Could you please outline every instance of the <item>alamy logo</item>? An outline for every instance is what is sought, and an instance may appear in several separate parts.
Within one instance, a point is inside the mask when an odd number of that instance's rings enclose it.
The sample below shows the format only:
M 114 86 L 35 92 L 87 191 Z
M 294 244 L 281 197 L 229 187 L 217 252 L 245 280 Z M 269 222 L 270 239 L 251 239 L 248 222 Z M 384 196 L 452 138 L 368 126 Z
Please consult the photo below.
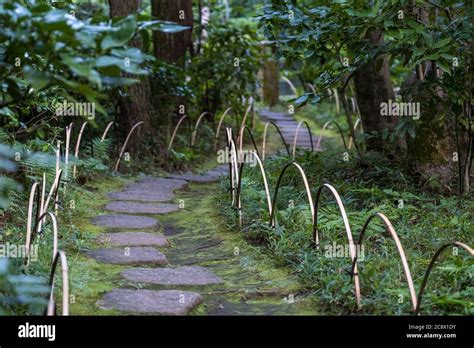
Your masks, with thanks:
M 420 117 L 420 102 L 413 103 L 415 102 L 395 102 L 389 99 L 387 104 L 385 101 L 380 104 L 380 116 L 406 116 L 413 117 L 414 120 L 418 120 Z
M 95 119 L 95 103 L 85 102 L 81 103 L 77 102 L 69 102 L 65 100 L 63 102 L 56 106 L 55 111 L 56 116 L 79 116 L 86 117 L 89 119 Z
M 325 252 L 325 258 L 352 258 L 353 256 L 357 256 L 358 261 L 365 261 L 365 245 L 353 244 L 352 246 L 347 244 L 338 244 L 334 241 L 332 244 L 328 244 L 324 246 Z
M 27 324 L 18 326 L 18 337 L 23 338 L 46 338 L 50 341 L 55 341 L 55 325 L 41 325 L 29 324 L 29 322 L 25 322 Z
M 0 244 L 0 258 L 20 258 L 25 259 L 28 255 L 31 261 L 37 261 L 38 257 L 38 244 L 32 244 L 27 252 L 26 245 L 13 244 L 9 242 L 4 243 L 6 244 Z
M 229 151 L 229 147 L 226 147 L 225 150 L 218 150 L 217 155 L 217 162 L 222 164 L 229 163 L 233 163 L 236 158 L 238 163 L 247 163 L 251 167 L 255 167 L 258 163 L 253 154 L 253 151 L 247 150 L 237 150 L 237 155 L 236 157 L 233 151 Z

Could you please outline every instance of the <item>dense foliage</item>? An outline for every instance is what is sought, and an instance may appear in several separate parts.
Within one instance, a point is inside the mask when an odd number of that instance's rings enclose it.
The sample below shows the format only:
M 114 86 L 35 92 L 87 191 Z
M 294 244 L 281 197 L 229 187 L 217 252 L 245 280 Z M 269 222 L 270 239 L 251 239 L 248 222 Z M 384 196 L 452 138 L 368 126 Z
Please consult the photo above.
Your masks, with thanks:
M 346 95 L 358 98 L 365 133 L 358 139 L 361 144 L 371 138 L 382 137 L 385 143 L 394 143 L 402 148 L 393 152 L 397 158 L 405 156 L 426 179 L 439 179 L 447 187 L 453 187 L 453 176 L 458 175 L 458 185 L 461 191 L 468 192 L 472 161 L 472 120 L 471 115 L 472 71 L 472 50 L 471 41 L 473 30 L 471 24 L 473 13 L 472 6 L 460 1 L 373 1 L 267 0 L 260 18 L 264 33 L 275 46 L 285 65 L 304 87 L 308 83 L 314 84 L 316 92 L 306 90 L 295 102 L 301 106 L 309 101 L 316 103 L 328 96 L 328 88 L 337 88 L 343 101 Z M 377 96 L 386 102 L 395 91 L 396 101 L 420 103 L 421 119 L 402 117 L 390 127 L 372 127 L 371 123 L 382 124 Z M 364 76 L 377 85 L 373 87 L 378 92 L 363 94 L 372 86 L 363 85 Z M 461 160 L 452 162 L 450 157 L 455 151 Z M 444 149 L 437 148 L 438 143 L 445 143 Z M 446 172 L 451 172 L 451 177 L 442 178 Z M 382 147 L 370 146 L 373 151 Z M 363 99 L 368 95 L 370 100 Z
M 299 295 L 309 295 L 324 314 L 342 314 L 357 313 L 387 315 L 403 314 L 410 315 L 413 311 L 404 274 L 394 241 L 380 220 L 372 221 L 359 250 L 359 271 L 362 295 L 362 310 L 356 311 L 353 282 L 350 275 L 351 261 L 349 253 L 335 254 L 337 248 L 346 247 L 348 243 L 339 209 L 331 195 L 323 191 L 318 218 L 321 246 L 316 250 L 312 238 L 311 213 L 301 177 L 296 168 L 288 170 L 280 188 L 277 201 L 277 226 L 273 230 L 269 225 L 269 216 L 261 174 L 258 167 L 252 168 L 247 166 L 244 171 L 242 197 L 243 232 L 250 241 L 260 244 L 262 248 L 275 257 L 277 265 L 288 265 L 301 279 L 307 291 Z M 368 218 L 376 212 L 382 212 L 391 220 L 405 250 L 417 292 L 430 260 L 441 245 L 450 241 L 472 241 L 472 220 L 473 202 L 428 194 L 414 184 L 412 179 L 393 169 L 390 163 L 382 159 L 373 159 L 373 166 L 362 170 L 352 161 L 343 161 L 344 153 L 339 150 L 328 150 L 322 153 L 305 153 L 296 159 L 307 175 L 313 198 L 320 185 L 330 183 L 337 189 L 347 212 L 354 240 L 358 240 L 362 227 Z M 461 250 L 448 250 L 431 276 L 422 306 L 422 314 L 458 314 L 473 315 L 472 299 L 474 295 L 471 280 L 474 264 L 472 259 Z M 270 192 L 273 197 L 278 176 L 289 159 L 285 156 L 276 156 L 264 162 L 269 181 Z M 224 207 L 223 212 L 234 228 L 238 228 L 237 211 Z M 219 206 L 230 207 L 229 195 L 219 197 Z

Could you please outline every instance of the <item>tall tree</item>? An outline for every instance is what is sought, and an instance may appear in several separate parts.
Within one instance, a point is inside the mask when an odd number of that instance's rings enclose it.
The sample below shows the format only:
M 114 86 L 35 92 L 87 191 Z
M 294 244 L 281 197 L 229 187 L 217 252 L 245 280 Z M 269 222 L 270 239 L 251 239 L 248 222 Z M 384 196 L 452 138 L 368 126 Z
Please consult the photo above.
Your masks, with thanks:
M 277 104 L 279 100 L 279 69 L 278 62 L 269 55 L 264 61 L 262 70 L 263 74 L 262 88 L 263 92 L 263 96 L 264 102 L 270 106 L 273 106 Z M 263 51 L 270 51 L 270 54 L 273 54 L 274 49 L 263 45 Z
M 152 15 L 157 19 L 174 22 L 183 26 L 189 26 L 191 29 L 175 33 L 164 33 L 156 31 L 153 33 L 154 49 L 155 57 L 160 58 L 170 63 L 174 63 L 183 64 L 186 50 L 192 49 L 192 33 L 193 21 L 192 0 L 152 0 Z
M 454 191 L 456 179 L 460 193 L 470 192 L 470 171 L 472 163 L 472 122 L 471 118 L 472 78 L 472 42 L 464 39 L 472 36 L 471 29 L 457 23 L 462 23 L 470 16 L 461 8 L 452 12 L 448 9 L 426 1 L 421 3 L 411 1 L 411 16 L 423 29 L 423 39 L 430 50 L 430 60 L 421 60 L 416 66 L 415 72 L 402 85 L 402 93 L 405 99 L 420 102 L 421 116 L 416 128 L 416 137 L 408 140 L 408 153 L 411 165 L 427 180 L 437 182 L 450 191 Z M 443 57 L 457 57 L 447 64 Z M 452 64 L 460 60 L 463 64 Z
M 121 116 L 119 121 L 128 133 L 135 124 L 142 121 L 145 123 L 136 130 L 135 137 L 142 141 L 130 141 L 128 145 L 128 151 L 135 153 L 141 146 L 145 144 L 145 140 L 152 140 L 155 135 L 153 134 L 152 121 L 153 110 L 151 102 L 151 93 L 149 80 L 145 77 L 140 77 L 141 82 L 130 86 L 126 90 L 126 95 L 119 96 L 118 103 Z M 140 7 L 141 0 L 129 0 L 125 1 L 119 0 L 109 0 L 110 14 L 111 18 L 120 17 L 124 17 L 137 12 Z M 131 47 L 141 48 L 141 44 L 139 40 L 135 39 L 130 42 Z
M 366 143 L 368 150 L 381 150 L 388 145 L 382 140 L 382 133 L 386 130 L 392 131 L 397 124 L 400 118 L 392 116 L 388 117 L 381 115 L 380 109 L 381 103 L 386 103 L 390 100 L 395 101 L 395 96 L 391 80 L 389 66 L 389 60 L 387 54 L 381 54 L 356 70 L 354 76 L 358 105 L 360 111 L 363 128 L 367 134 L 377 134 L 369 138 Z M 374 47 L 383 45 L 384 37 L 382 30 L 371 30 L 366 35 L 366 37 Z

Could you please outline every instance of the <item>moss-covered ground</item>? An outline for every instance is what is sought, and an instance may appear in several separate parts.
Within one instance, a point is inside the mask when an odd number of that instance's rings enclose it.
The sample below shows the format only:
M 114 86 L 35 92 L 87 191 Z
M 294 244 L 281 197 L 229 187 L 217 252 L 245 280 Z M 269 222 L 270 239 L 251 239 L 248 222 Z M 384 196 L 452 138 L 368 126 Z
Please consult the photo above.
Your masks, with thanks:
M 176 191 L 176 201 L 183 208 L 176 212 L 155 216 L 161 223 L 159 230 L 147 232 L 164 233 L 172 245 L 161 250 L 166 254 L 171 266 L 199 265 L 207 268 L 223 279 L 223 284 L 201 287 L 180 287 L 181 289 L 198 291 L 206 300 L 192 313 L 204 315 L 306 315 L 317 314 L 314 303 L 301 292 L 301 286 L 296 276 L 290 273 L 290 269 L 276 265 L 270 256 L 257 246 L 253 245 L 246 241 L 241 233 L 227 228 L 228 224 L 216 207 L 217 197 L 220 193 L 219 183 L 212 184 L 190 184 L 185 191 Z M 101 212 L 107 201 L 106 193 L 120 189 L 131 178 L 116 177 L 90 182 L 85 188 L 94 199 L 84 198 L 79 200 L 81 216 L 74 220 L 78 228 L 86 236 L 80 251 L 69 257 L 72 304 L 71 315 L 113 315 L 121 313 L 96 309 L 95 303 L 106 292 L 115 288 L 140 288 L 159 289 L 164 287 L 129 282 L 121 277 L 120 271 L 131 266 L 121 266 L 99 263 L 85 256 L 85 250 L 101 247 L 95 239 L 105 230 L 90 223 L 91 218 Z M 213 161 L 201 164 L 201 169 L 210 169 Z

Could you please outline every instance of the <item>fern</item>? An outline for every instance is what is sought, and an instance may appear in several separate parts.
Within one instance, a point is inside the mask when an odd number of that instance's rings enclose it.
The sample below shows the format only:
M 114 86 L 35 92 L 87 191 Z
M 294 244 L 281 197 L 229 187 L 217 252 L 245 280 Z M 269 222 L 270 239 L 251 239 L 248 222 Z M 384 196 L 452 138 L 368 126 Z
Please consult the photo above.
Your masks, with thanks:
M 106 162 L 110 160 L 110 152 L 113 147 L 113 140 L 110 138 L 104 139 L 104 141 L 101 141 L 100 138 L 94 138 L 92 141 L 94 158 L 95 158 L 103 162 Z M 89 143 L 84 145 L 83 156 L 87 157 L 91 157 L 91 149 Z

